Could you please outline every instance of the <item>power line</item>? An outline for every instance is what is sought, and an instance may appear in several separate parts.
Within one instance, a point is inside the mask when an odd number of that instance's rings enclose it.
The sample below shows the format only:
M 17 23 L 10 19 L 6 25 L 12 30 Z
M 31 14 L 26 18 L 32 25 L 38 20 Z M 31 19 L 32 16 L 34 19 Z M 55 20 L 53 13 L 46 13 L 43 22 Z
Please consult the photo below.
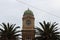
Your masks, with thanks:
M 33 6 L 24 2 L 17 0 L 19 2 L 29 6 L 36 9 L 47 13 L 48 14 L 58 18 L 60 18 L 59 16 L 53 14 L 46 11 Z

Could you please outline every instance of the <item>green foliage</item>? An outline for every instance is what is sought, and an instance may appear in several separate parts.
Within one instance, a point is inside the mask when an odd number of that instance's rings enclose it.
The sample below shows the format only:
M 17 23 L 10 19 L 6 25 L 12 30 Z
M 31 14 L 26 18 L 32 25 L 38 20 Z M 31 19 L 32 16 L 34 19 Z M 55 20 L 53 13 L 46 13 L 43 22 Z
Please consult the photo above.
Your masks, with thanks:
M 60 32 L 58 32 L 59 29 L 55 26 L 57 25 L 59 25 L 55 22 L 51 24 L 50 22 L 45 23 L 47 22 L 43 21 L 43 23 L 39 22 L 40 26 L 41 24 L 42 29 L 41 29 L 37 27 L 36 29 L 38 30 L 37 34 L 40 36 L 36 37 L 36 39 L 41 40 L 57 40 L 58 39 L 59 40 L 60 40 L 60 39 L 59 39 L 60 35 L 59 36 Z
M 12 24 L 6 23 L 8 24 L 3 23 L 1 24 L 0 25 L 2 28 L 0 28 L 0 40 L 18 40 L 20 34 L 19 33 L 20 31 L 16 29 L 21 28 L 18 26 L 15 25 L 17 24 Z

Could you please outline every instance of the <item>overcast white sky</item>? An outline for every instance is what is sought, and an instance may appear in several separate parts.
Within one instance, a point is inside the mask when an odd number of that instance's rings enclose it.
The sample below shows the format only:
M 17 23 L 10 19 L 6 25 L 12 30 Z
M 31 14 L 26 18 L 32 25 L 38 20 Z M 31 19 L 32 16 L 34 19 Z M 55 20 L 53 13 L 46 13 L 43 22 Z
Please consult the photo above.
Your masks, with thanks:
M 27 10 L 28 8 L 33 11 L 35 17 L 35 26 L 39 26 L 39 22 L 41 22 L 45 20 L 50 22 L 56 22 L 59 23 L 60 26 L 60 18 L 59 17 L 60 17 L 60 0 L 0 0 L 0 23 L 4 22 L 7 23 L 7 22 L 10 22 L 10 23 L 16 23 L 17 25 L 20 25 L 22 27 L 22 16 L 23 16 L 25 10 Z M 34 8 L 30 6 L 31 5 L 37 8 Z M 50 13 L 55 15 L 49 15 Z M 38 10 L 38 9 L 41 9 L 41 10 Z M 58 16 L 57 18 L 56 16 Z M 29 4 L 29 5 L 26 5 Z M 38 8 L 38 9 L 35 9 Z M 56 16 L 53 16 L 56 15 Z M 23 2 L 24 2 L 24 3 Z

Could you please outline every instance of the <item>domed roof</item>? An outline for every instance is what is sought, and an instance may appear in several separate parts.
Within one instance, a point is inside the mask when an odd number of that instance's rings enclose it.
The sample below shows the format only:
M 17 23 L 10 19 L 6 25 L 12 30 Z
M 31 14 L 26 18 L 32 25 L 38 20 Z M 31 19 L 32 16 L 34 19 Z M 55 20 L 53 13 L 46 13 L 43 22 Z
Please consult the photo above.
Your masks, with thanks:
M 27 9 L 24 13 L 24 15 L 32 15 L 33 17 L 33 12 L 32 11 L 28 9 L 28 11 Z

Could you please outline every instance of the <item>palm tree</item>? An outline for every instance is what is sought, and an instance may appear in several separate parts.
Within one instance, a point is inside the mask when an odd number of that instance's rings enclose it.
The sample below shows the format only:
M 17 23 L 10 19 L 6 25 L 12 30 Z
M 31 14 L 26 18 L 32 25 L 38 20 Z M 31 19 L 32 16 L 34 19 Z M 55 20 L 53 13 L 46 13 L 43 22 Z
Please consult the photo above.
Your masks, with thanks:
M 55 22 L 51 24 L 50 22 L 45 23 L 47 22 L 43 21 L 43 25 L 40 21 L 39 24 L 41 25 L 42 29 L 37 27 L 36 29 L 38 30 L 37 35 L 38 35 L 40 36 L 36 37 L 36 39 L 41 40 L 60 40 L 59 38 L 60 36 L 60 34 L 59 36 L 60 32 L 57 31 L 59 30 L 57 26 L 56 28 L 56 25 L 59 25 Z
M 17 24 L 12 24 L 6 23 L 8 24 L 3 23 L 1 24 L 0 25 L 2 28 L 0 28 L 0 40 L 18 40 L 20 33 L 19 35 L 20 30 L 16 30 L 21 27 L 17 26 L 15 25 Z

